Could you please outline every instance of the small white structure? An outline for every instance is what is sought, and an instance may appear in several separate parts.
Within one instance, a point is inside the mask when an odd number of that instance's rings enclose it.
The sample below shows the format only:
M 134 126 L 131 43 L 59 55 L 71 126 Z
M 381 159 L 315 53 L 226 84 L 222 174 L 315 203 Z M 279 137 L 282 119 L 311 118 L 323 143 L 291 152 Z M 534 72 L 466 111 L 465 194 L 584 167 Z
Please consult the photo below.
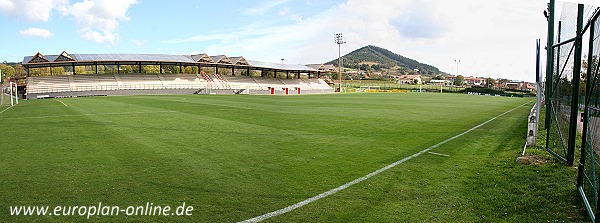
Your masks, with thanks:
M 418 84 L 418 85 L 422 84 L 422 80 L 421 75 L 398 75 L 400 76 L 396 76 L 397 84 Z
M 451 83 L 447 80 L 430 80 L 429 83 L 433 85 L 446 85 Z
M 526 142 L 526 146 L 532 146 L 536 145 L 538 130 L 537 120 L 536 116 L 537 114 L 536 109 L 536 105 L 534 105 L 530 112 L 530 114 L 528 117 L 528 126 Z

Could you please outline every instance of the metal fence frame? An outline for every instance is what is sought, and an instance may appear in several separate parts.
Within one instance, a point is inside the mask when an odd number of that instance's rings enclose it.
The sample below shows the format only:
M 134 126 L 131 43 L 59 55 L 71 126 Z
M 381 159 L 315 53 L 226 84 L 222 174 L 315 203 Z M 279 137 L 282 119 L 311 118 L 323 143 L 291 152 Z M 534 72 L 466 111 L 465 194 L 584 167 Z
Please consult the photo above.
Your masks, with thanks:
M 546 145 L 546 150 L 568 165 L 573 165 L 576 147 L 578 113 L 580 80 L 582 53 L 582 38 L 585 31 L 583 27 L 583 21 L 584 5 L 579 3 L 577 13 L 577 21 L 575 37 L 564 40 L 561 40 L 561 24 L 559 21 L 558 32 L 559 34 L 558 43 L 554 44 L 554 22 L 555 0 L 550 0 L 548 9 L 550 13 L 548 20 L 548 50 L 545 93 L 546 99 L 546 128 L 547 132 Z M 561 78 L 565 73 L 565 69 L 571 56 L 573 56 L 572 89 L 570 100 L 570 111 L 568 115 L 568 131 L 566 139 L 563 137 L 563 133 L 567 129 L 561 129 L 561 125 L 560 120 L 567 118 L 560 116 L 564 114 L 557 112 L 564 103 L 564 98 L 556 98 L 557 88 L 560 84 Z M 564 66 L 561 66 L 560 55 L 560 48 L 565 44 L 573 44 Z M 550 141 L 557 140 L 552 137 L 554 132 L 558 133 L 561 148 L 552 147 Z
M 592 221 L 600 223 L 600 79 L 600 20 L 600 7 L 596 7 L 584 27 L 584 4 L 578 4 L 575 37 L 560 41 L 561 31 L 561 22 L 558 22 L 558 43 L 554 44 L 555 4 L 555 0 L 550 0 L 548 7 L 548 39 L 545 95 L 546 111 L 546 128 L 547 132 L 546 145 L 545 149 L 570 166 L 574 164 L 574 157 L 577 145 L 579 113 L 582 109 L 583 128 L 581 132 L 581 154 L 578 165 L 577 189 Z M 564 71 L 569 64 L 573 66 L 572 78 L 570 82 L 572 89 L 569 95 L 562 92 L 556 92 Z M 582 81 L 583 38 L 589 33 L 586 77 Z M 566 61 L 561 61 L 560 46 L 573 43 Z M 568 135 L 562 134 L 560 118 L 566 123 L 562 123 L 563 127 L 568 126 Z M 553 145 L 556 146 L 556 141 L 560 140 L 561 148 L 553 148 L 549 145 L 551 140 L 555 140 Z M 580 88 L 582 82 L 586 84 L 585 91 Z M 556 109 L 563 109 L 558 115 Z M 572 55 L 573 63 L 568 62 Z M 570 102 L 570 106 L 565 104 L 565 102 Z M 560 133 L 556 135 L 550 134 L 556 132 Z M 580 96 L 582 90 L 585 94 Z M 561 68 L 561 62 L 565 63 Z M 565 108 L 569 108 L 568 114 Z
M 590 217 L 594 222 L 600 222 L 599 214 L 600 214 L 599 202 L 600 168 L 600 145 L 596 144 L 600 139 L 598 133 L 600 130 L 600 124 L 597 119 L 600 118 L 600 103 L 596 102 L 592 104 L 590 99 L 597 98 L 600 94 L 600 89 L 597 85 L 600 77 L 598 59 L 600 55 L 595 55 L 594 49 L 600 49 L 600 44 L 595 44 L 595 39 L 600 36 L 600 32 L 596 28 L 600 14 L 598 7 L 588 23 L 590 36 L 589 39 L 589 48 L 587 62 L 587 71 L 585 95 L 584 99 L 583 126 L 580 162 L 578 168 L 577 189 L 581 196 Z

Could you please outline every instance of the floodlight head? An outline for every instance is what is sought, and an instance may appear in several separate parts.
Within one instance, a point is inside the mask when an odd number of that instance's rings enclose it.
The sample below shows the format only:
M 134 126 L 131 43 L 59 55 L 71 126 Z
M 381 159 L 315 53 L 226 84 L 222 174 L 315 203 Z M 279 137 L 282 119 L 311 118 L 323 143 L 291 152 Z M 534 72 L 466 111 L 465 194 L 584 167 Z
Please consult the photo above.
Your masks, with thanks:
M 342 33 L 336 33 L 338 34 L 334 34 L 335 43 L 339 45 L 341 44 L 345 44 L 346 42 L 343 41 L 343 38 Z

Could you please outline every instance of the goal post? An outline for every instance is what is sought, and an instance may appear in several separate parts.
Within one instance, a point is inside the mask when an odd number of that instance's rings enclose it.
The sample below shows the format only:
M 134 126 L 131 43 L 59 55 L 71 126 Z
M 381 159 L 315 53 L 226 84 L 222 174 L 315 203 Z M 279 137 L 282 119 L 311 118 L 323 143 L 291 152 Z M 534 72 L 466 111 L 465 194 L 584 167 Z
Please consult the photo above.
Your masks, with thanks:
M 0 85 L 0 107 L 8 106 L 7 105 L 7 103 L 5 103 L 5 87 L 2 83 L 2 85 Z
M 9 93 L 10 97 L 10 102 L 11 106 L 14 106 L 13 97 L 13 85 L 11 81 L 9 84 L 9 85 L 10 90 L 9 88 L 10 95 Z
M 14 106 L 14 105 L 18 104 L 18 99 L 17 86 L 14 82 L 10 82 L 9 81 L 8 86 L 4 85 L 0 85 L 0 107 Z

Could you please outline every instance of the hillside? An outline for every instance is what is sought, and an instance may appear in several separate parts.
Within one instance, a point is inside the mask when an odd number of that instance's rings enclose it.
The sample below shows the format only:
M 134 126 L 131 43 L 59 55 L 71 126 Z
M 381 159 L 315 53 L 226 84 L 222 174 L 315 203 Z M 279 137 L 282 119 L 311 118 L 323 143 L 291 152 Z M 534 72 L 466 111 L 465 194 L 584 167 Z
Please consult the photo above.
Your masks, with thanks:
M 408 58 L 380 47 L 369 45 L 356 50 L 343 56 L 343 65 L 345 68 L 360 69 L 362 71 L 383 71 L 384 73 L 397 74 L 403 74 L 418 73 L 414 70 L 418 68 L 420 74 L 427 76 L 435 76 L 443 73 L 437 68 L 433 66 L 419 62 L 413 59 Z M 328 64 L 333 64 L 337 66 L 337 58 L 327 63 Z

